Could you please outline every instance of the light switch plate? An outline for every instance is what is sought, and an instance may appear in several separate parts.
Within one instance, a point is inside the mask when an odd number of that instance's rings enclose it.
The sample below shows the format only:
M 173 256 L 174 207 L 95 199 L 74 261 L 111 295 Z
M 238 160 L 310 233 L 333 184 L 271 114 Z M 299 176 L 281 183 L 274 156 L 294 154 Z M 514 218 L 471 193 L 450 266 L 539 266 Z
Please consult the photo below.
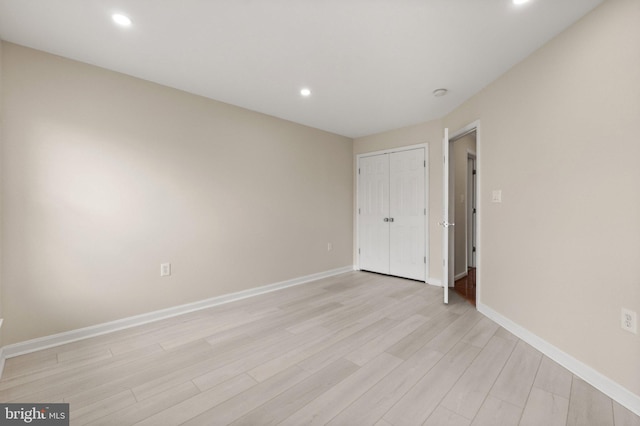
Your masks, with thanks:
M 492 202 L 495 203 L 501 203 L 502 201 L 502 191 L 500 190 L 493 190 L 492 193 Z
M 166 276 L 170 276 L 171 274 L 171 264 L 169 263 L 164 263 L 160 265 L 160 275 L 161 277 Z

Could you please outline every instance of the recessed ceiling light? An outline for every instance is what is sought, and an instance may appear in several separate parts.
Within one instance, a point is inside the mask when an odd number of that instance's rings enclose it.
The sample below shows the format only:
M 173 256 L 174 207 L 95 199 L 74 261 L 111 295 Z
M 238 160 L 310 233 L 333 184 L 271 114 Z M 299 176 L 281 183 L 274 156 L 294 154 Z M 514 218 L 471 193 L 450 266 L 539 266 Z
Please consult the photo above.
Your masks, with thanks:
M 440 97 L 445 96 L 448 92 L 448 90 L 444 88 L 440 88 L 433 91 L 433 95 L 436 97 Z
M 308 88 L 304 88 L 300 90 L 300 94 L 305 97 L 309 97 L 311 94 L 311 90 Z
M 512 0 L 513 2 L 513 4 L 517 5 L 521 5 L 526 3 L 530 1 L 531 0 Z
M 120 14 L 113 14 L 112 17 L 113 21 L 117 24 L 121 26 L 127 27 L 131 25 L 132 23 L 131 19 L 128 17 L 124 15 Z

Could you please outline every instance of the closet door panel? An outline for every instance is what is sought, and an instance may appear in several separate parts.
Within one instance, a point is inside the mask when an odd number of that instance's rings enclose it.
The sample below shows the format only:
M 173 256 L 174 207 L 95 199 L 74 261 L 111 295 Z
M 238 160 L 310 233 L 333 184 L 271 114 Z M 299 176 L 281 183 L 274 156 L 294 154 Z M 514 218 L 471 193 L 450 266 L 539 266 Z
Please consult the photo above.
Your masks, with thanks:
M 426 206 L 425 193 L 425 155 L 424 148 L 390 154 L 390 183 L 389 216 L 393 220 L 389 223 L 390 231 L 390 274 L 424 281 L 426 268 L 425 223 L 425 210 Z
M 359 165 L 359 207 L 360 269 L 382 273 L 389 274 L 389 251 L 390 247 L 389 232 L 389 222 L 384 220 L 389 218 L 389 158 L 388 154 L 361 158 Z

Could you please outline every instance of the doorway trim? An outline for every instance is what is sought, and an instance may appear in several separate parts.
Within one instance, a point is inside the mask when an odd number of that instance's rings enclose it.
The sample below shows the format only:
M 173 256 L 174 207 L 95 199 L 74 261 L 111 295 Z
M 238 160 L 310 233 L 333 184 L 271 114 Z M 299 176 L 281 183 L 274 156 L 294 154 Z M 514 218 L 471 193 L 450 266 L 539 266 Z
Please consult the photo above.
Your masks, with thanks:
M 466 125 L 449 135 L 449 150 L 453 141 L 474 132 L 476 133 L 476 168 L 477 172 L 476 176 L 476 206 L 477 210 L 476 219 L 476 308 L 480 304 L 482 297 L 482 230 L 482 179 L 483 175 L 482 170 L 482 150 L 481 123 L 479 119 Z M 444 181 L 442 185 L 444 191 Z
M 425 254 L 426 258 L 425 267 L 425 275 L 424 282 L 428 283 L 430 272 L 429 264 L 430 260 L 429 221 L 430 213 L 429 211 L 430 207 L 429 192 L 430 188 L 429 175 L 430 162 L 429 153 L 429 146 L 428 142 L 418 144 L 410 145 L 363 153 L 356 155 L 356 168 L 354 172 L 356 177 L 355 206 L 354 217 L 355 215 L 355 236 L 354 253 L 355 259 L 354 266 L 354 270 L 361 271 L 360 262 L 359 249 L 360 237 L 359 228 L 360 188 L 360 176 L 359 171 L 361 158 L 379 155 L 412 150 L 422 148 L 425 150 L 425 160 L 426 164 L 425 171 L 425 206 L 426 210 L 425 219 Z

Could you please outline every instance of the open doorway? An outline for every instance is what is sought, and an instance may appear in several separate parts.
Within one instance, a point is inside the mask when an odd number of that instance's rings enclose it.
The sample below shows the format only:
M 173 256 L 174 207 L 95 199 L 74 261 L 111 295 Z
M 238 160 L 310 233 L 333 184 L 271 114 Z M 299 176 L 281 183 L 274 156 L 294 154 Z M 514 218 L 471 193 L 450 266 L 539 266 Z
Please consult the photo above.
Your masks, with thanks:
M 455 226 L 451 230 L 449 249 L 449 282 L 453 282 L 453 290 L 475 306 L 476 300 L 476 262 L 477 240 L 477 169 L 476 165 L 477 153 L 477 132 L 475 128 L 470 131 L 450 139 L 449 172 L 449 214 Z

